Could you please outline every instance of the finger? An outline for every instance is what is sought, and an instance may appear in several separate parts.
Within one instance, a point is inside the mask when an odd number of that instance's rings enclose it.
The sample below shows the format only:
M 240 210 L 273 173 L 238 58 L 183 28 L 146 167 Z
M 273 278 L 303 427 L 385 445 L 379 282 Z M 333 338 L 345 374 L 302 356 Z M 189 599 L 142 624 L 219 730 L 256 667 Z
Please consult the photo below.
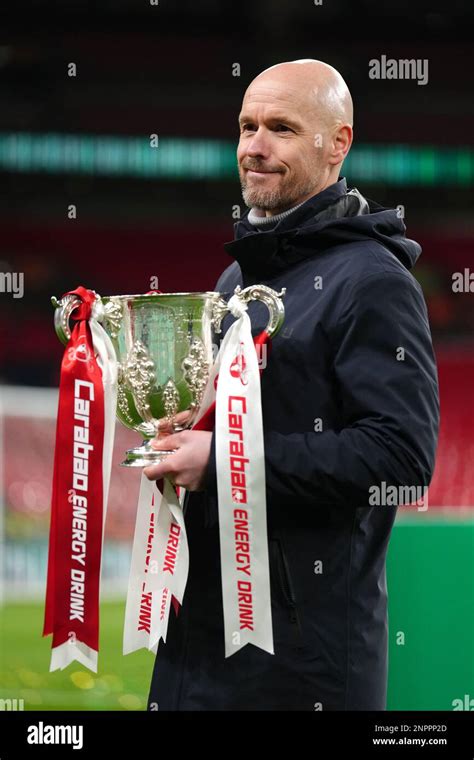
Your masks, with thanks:
M 159 480 L 165 477 L 172 477 L 171 472 L 169 466 L 163 462 L 145 467 L 143 471 L 146 477 L 150 480 Z
M 171 430 L 167 431 L 159 430 L 156 434 L 153 440 L 156 440 L 167 437 L 173 432 Z
M 183 442 L 182 437 L 182 433 L 176 433 L 176 434 L 161 436 L 157 438 L 152 439 L 150 444 L 152 448 L 160 450 L 165 449 L 173 450 L 178 448 Z
M 158 437 L 172 434 L 174 431 L 171 422 L 168 418 L 162 418 L 157 421 L 157 433 L 156 437 Z
M 192 412 L 188 409 L 187 411 L 179 412 L 171 418 L 167 417 L 157 419 L 157 429 L 160 433 L 167 434 L 173 434 L 175 426 L 187 427 L 191 419 Z

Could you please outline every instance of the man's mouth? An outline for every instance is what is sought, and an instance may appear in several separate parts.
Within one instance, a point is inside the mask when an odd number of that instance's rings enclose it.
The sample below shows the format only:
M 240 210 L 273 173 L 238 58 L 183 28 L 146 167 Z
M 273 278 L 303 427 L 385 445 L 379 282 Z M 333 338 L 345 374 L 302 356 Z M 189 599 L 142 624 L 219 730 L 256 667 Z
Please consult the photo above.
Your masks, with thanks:
M 256 170 L 248 168 L 246 171 L 251 174 L 253 174 L 259 176 L 264 176 L 268 174 L 277 173 L 273 171 Z

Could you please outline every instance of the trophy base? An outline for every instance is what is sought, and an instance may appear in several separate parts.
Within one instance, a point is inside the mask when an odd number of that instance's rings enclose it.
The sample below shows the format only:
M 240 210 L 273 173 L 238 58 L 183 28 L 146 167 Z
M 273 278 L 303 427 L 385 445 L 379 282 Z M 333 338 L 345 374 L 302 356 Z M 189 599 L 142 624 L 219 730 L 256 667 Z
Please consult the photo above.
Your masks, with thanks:
M 121 462 L 121 466 L 132 467 L 144 467 L 159 463 L 176 450 L 156 450 L 152 448 L 149 441 L 145 440 L 141 446 L 127 450 L 125 460 Z

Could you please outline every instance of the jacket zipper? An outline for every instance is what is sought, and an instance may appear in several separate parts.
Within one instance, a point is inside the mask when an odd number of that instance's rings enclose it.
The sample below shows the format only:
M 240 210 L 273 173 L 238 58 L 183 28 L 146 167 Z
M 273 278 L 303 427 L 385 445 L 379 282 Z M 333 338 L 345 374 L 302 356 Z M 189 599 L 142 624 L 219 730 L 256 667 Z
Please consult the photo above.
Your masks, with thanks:
M 296 625 L 298 634 L 298 636 L 302 636 L 301 626 L 297 608 L 296 599 L 290 578 L 290 574 L 288 564 L 280 538 L 274 538 L 278 553 L 281 584 L 284 597 L 289 607 L 289 618 L 291 623 Z
M 294 607 L 296 604 L 296 598 L 290 581 L 288 564 L 279 538 L 273 540 L 275 540 L 278 552 L 280 565 L 280 575 L 282 584 L 282 588 L 287 601 Z

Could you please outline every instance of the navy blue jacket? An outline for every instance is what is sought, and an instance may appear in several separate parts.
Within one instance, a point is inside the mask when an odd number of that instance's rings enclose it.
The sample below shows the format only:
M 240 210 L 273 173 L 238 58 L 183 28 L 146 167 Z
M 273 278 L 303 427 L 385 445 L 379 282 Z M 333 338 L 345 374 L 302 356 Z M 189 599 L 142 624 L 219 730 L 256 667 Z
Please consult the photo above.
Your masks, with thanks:
M 419 244 L 405 238 L 405 226 L 398 213 L 367 200 L 356 190 L 348 191 L 344 178 L 311 198 L 269 230 L 255 229 L 244 216 L 235 226 L 235 239 L 224 247 L 234 261 L 223 273 L 214 289 L 230 297 L 236 286 L 262 283 L 278 290 L 285 286 L 285 321 L 261 375 L 272 610 L 275 655 L 249 645 L 225 659 L 214 437 L 205 491 L 186 494 L 185 513 L 190 555 L 190 572 L 183 605 L 177 617 L 171 610 L 167 643 L 159 646 L 149 696 L 149 710 L 384 710 L 386 706 L 388 643 L 386 553 L 397 506 L 370 505 L 370 486 L 428 486 L 432 477 L 438 433 L 439 409 L 437 374 L 426 307 L 420 286 L 410 271 L 421 252 Z M 250 302 L 248 311 L 254 336 L 267 324 L 267 310 L 260 302 Z M 226 316 L 223 325 L 223 335 L 234 319 Z

